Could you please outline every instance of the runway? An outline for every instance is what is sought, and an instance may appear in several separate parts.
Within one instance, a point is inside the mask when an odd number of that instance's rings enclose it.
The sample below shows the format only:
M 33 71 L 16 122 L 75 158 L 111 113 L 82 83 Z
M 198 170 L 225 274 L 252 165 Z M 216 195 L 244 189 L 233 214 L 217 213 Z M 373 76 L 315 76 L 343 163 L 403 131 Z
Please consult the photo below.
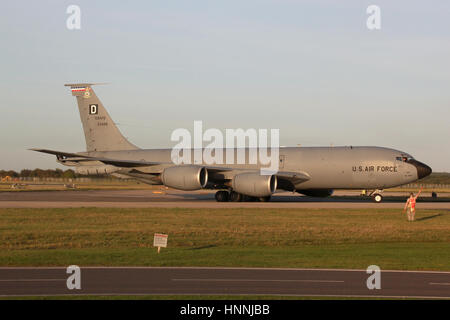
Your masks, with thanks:
M 234 202 L 219 203 L 214 200 L 214 191 L 183 192 L 174 190 L 163 191 L 141 190 L 76 190 L 74 191 L 38 191 L 0 192 L 0 208 L 58 208 L 81 207 L 107 207 L 140 208 L 154 207 L 167 208 L 177 207 L 186 208 L 402 208 L 406 196 L 391 195 L 387 194 L 382 203 L 375 203 L 369 198 L 358 197 L 357 193 L 348 195 L 344 194 L 327 198 L 316 198 L 297 195 L 290 193 L 280 193 L 273 196 L 270 202 Z M 450 198 L 441 198 L 436 201 L 431 201 L 431 197 L 418 200 L 418 208 L 431 209 L 450 209 Z
M 67 289 L 67 280 L 70 275 L 66 273 L 66 268 L 60 267 L 49 268 L 0 268 L 0 296 L 75 295 L 270 295 L 321 296 L 380 297 L 450 298 L 450 272 L 398 271 L 381 271 L 381 289 L 368 290 L 366 282 L 369 276 L 365 270 L 299 269 L 230 268 L 140 267 L 80 267 L 80 289 Z

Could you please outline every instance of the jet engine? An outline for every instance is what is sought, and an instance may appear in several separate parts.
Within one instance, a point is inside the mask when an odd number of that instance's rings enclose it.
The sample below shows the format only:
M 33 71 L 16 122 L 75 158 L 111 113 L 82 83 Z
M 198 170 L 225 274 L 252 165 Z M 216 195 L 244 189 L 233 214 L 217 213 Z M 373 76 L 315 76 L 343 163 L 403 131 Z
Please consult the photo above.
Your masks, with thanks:
M 190 165 L 182 165 L 170 167 L 165 169 L 161 175 L 161 180 L 164 185 L 173 188 L 181 190 L 188 191 L 196 190 L 204 188 L 207 184 L 208 180 L 208 173 L 206 168 L 198 166 Z
M 232 187 L 234 191 L 248 196 L 257 197 L 266 197 L 272 195 L 276 191 L 277 185 L 277 179 L 275 175 L 261 175 L 258 173 L 244 173 L 234 176 L 232 183 Z

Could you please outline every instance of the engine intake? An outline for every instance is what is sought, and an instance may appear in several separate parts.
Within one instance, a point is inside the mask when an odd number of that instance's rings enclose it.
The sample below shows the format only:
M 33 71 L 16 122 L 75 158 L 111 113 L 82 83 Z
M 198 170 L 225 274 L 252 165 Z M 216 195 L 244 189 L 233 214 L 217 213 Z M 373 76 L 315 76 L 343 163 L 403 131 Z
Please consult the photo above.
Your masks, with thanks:
M 207 185 L 208 179 L 208 173 L 206 168 L 197 166 L 189 165 L 182 165 L 166 168 L 161 175 L 162 183 L 166 186 L 177 189 L 187 191 L 198 190 L 203 188 Z
M 235 176 L 232 182 L 232 186 L 233 190 L 237 192 L 248 196 L 259 197 L 264 197 L 272 195 L 276 191 L 277 185 L 277 179 L 275 175 L 261 175 L 258 173 L 243 173 Z

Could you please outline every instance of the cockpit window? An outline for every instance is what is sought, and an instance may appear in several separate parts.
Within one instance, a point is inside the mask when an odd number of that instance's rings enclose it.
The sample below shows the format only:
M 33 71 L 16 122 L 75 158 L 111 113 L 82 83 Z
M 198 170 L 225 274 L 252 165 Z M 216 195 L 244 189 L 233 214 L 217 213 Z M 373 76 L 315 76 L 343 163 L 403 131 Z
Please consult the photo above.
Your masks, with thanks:
M 399 157 L 396 157 L 396 160 L 399 161 L 406 162 L 411 159 L 412 159 L 411 157 L 403 156 Z

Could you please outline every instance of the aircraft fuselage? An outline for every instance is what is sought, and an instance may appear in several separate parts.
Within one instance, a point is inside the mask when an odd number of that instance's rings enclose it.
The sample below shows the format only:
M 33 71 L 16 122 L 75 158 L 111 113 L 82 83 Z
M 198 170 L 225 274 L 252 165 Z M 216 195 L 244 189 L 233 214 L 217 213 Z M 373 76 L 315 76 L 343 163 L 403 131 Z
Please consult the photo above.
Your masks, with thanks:
M 431 170 L 428 166 L 416 160 L 407 153 L 392 149 L 380 147 L 281 147 L 279 151 L 279 171 L 286 172 L 306 172 L 311 178 L 295 186 L 295 190 L 310 189 L 382 189 L 406 184 L 417 180 L 429 174 Z M 98 152 L 82 153 L 94 156 L 128 160 L 161 162 L 162 163 L 171 164 L 171 149 L 142 149 L 140 150 Z M 220 167 L 225 167 L 234 170 L 257 169 L 264 167 L 259 163 L 253 164 L 245 163 L 243 164 L 220 164 Z M 196 165 L 211 165 L 204 162 L 196 163 Z M 245 149 L 247 161 L 249 149 Z M 168 165 L 160 165 L 162 170 Z M 152 167 L 153 172 L 156 167 Z

